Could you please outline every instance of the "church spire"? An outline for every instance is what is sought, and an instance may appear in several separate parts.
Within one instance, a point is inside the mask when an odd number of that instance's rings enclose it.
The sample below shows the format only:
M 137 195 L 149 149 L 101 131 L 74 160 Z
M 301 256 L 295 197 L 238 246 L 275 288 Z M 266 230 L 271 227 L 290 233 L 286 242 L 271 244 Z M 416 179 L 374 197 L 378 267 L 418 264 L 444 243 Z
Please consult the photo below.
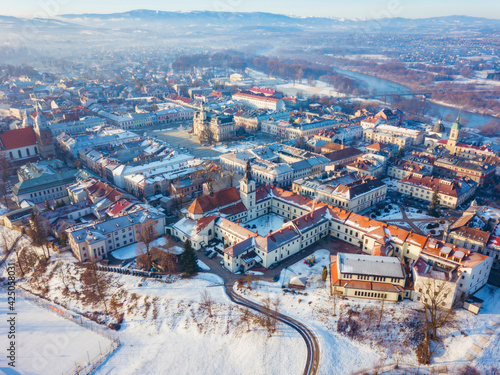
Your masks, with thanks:
M 249 180 L 251 180 L 251 169 L 249 160 L 247 160 L 245 173 L 244 178 L 244 179 L 248 181 Z

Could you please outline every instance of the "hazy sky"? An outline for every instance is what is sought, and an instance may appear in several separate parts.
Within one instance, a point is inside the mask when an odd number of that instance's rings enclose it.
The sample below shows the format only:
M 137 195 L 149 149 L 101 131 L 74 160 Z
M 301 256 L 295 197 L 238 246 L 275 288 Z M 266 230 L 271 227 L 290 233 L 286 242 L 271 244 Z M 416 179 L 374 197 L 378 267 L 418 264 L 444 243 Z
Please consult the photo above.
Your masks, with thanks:
M 353 18 L 358 17 L 376 18 L 385 17 L 398 17 L 419 18 L 452 15 L 465 15 L 492 18 L 500 18 L 500 0 L 345 0 L 184 0 L 180 1 L 164 0 L 56 0 L 23 0 L 19 1 L 5 0 L 0 0 L 0 14 L 27 17 L 52 17 L 59 14 L 74 13 L 107 13 L 122 12 L 137 9 L 146 9 L 171 11 L 207 10 L 216 11 L 238 11 L 243 12 L 258 11 L 308 16 L 320 16 Z

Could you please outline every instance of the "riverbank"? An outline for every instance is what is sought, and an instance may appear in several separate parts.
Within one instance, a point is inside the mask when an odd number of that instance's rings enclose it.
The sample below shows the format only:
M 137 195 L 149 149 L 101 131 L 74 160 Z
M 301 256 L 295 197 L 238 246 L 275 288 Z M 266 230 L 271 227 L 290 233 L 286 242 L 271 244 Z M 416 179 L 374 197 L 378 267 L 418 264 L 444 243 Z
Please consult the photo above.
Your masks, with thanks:
M 406 85 L 368 73 L 360 72 L 354 70 L 350 70 L 333 66 L 333 69 L 339 73 L 356 80 L 364 85 L 369 90 L 375 90 L 379 92 L 400 92 L 404 93 L 411 89 Z M 429 113 L 436 112 L 437 116 L 433 115 L 433 117 L 439 117 L 444 118 L 449 115 L 456 116 L 461 107 L 455 104 L 428 99 L 428 102 L 431 106 Z M 492 114 L 487 114 L 478 109 L 474 111 L 469 109 L 465 110 L 462 109 L 462 117 L 467 118 L 470 127 L 477 127 L 485 124 L 491 120 L 500 118 L 500 117 Z

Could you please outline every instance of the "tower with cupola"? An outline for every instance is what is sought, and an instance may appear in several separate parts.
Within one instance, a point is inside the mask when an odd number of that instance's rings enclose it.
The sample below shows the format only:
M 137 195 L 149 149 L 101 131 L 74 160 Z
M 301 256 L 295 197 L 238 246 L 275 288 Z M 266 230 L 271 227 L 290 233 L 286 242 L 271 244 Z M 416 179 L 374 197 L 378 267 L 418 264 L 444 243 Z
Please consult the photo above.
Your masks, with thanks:
M 255 181 L 251 178 L 251 168 L 250 163 L 251 162 L 247 161 L 245 173 L 244 178 L 240 182 L 240 196 L 243 204 L 244 204 L 248 211 L 247 220 L 253 220 L 256 216 L 255 209 L 256 211 L 256 185 Z

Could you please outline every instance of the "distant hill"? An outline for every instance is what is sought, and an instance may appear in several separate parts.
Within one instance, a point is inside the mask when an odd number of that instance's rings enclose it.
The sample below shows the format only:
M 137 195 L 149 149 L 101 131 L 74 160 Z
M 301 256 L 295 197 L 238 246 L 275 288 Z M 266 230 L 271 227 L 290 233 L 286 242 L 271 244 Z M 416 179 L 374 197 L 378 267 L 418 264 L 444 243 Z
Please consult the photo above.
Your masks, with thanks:
M 469 29 L 500 28 L 500 20 L 465 16 L 450 16 L 418 19 L 398 18 L 389 18 L 374 20 L 351 20 L 335 18 L 309 17 L 294 17 L 278 14 L 259 12 L 216 12 L 210 11 L 172 12 L 145 10 L 134 10 L 129 12 L 106 14 L 72 14 L 60 15 L 62 19 L 81 24 L 90 25 L 96 22 L 101 26 L 105 24 L 125 26 L 145 26 L 142 22 L 147 21 L 150 27 L 160 24 L 181 27 L 197 26 L 233 28 L 254 26 L 295 27 L 336 30 L 348 29 L 354 27 L 375 30 L 383 29 L 402 32 L 419 30 L 426 32 L 425 28 L 429 30 L 439 30 L 450 29 L 454 30 Z

